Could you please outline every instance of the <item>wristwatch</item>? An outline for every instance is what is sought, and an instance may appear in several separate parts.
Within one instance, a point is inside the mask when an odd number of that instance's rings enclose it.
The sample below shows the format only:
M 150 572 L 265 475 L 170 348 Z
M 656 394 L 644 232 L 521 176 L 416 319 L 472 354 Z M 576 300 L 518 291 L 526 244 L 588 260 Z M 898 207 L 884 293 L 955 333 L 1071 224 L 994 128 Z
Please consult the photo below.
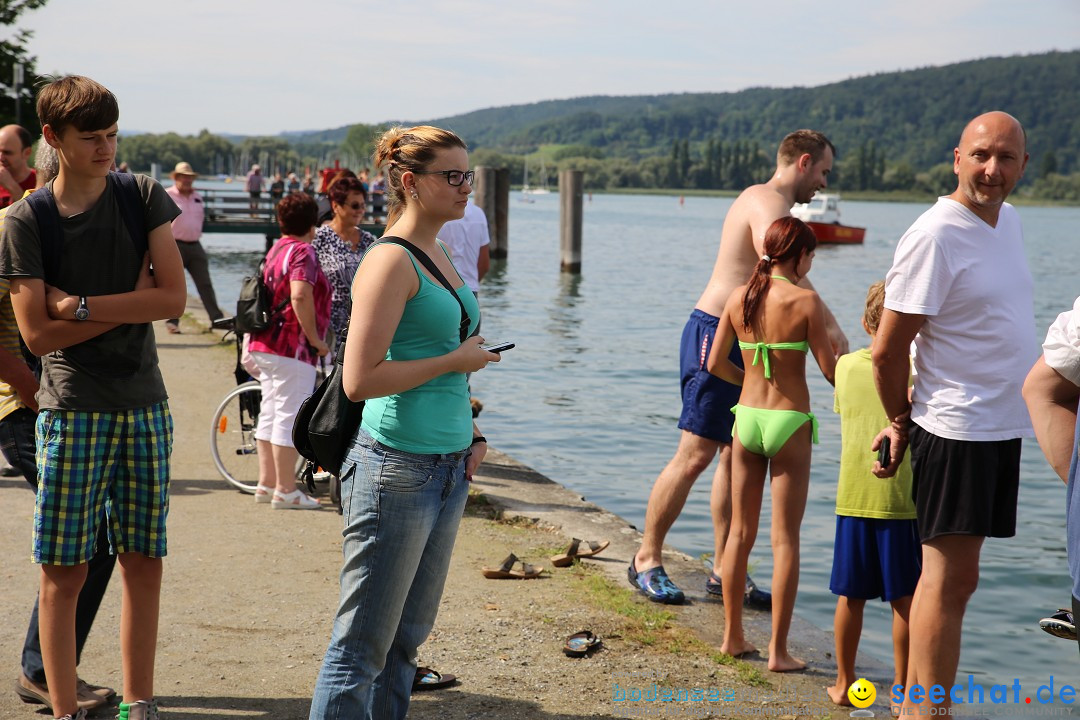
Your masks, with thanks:
M 90 317 L 90 313 L 87 304 L 87 300 L 86 296 L 80 296 L 79 304 L 74 313 L 75 319 L 79 321 L 87 321 Z

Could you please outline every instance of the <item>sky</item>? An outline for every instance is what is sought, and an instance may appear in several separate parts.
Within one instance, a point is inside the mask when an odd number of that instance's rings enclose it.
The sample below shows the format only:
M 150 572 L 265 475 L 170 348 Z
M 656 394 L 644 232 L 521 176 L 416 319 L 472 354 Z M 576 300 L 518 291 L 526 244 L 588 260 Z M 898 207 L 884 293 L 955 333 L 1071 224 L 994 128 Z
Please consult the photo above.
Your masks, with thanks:
M 22 14 L 16 26 L 35 31 L 30 47 L 40 73 L 85 74 L 111 88 L 121 104 L 121 131 L 260 134 L 332 128 L 355 123 L 427 120 L 492 107 L 591 95 L 628 95 L 736 91 L 750 87 L 815 86 L 859 76 L 989 57 L 1080 49 L 1080 0 L 906 0 L 902 3 L 870 0 L 721 0 L 672 2 L 629 0 L 288 0 L 51 0 L 42 8 Z

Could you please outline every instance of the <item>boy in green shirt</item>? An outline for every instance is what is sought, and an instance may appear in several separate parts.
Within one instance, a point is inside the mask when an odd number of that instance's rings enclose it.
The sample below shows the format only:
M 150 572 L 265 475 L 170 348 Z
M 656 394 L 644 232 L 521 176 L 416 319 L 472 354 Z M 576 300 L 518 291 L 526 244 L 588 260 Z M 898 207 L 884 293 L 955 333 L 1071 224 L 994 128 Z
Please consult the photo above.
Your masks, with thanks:
M 866 600 L 879 597 L 893 606 L 894 685 L 906 685 L 908 653 L 908 613 L 921 569 L 921 551 L 916 524 L 916 512 L 912 498 L 910 461 L 906 456 L 895 477 L 882 480 L 871 473 L 875 457 L 870 445 L 888 420 L 875 388 L 871 352 L 884 306 L 884 282 L 877 282 L 868 290 L 862 326 L 871 337 L 871 346 L 840 357 L 836 365 L 834 410 L 841 415 L 842 452 L 836 503 L 837 522 L 830 590 L 838 596 L 834 625 L 838 671 L 835 685 L 826 689 L 834 703 L 848 706 L 847 689 L 856 681 L 855 664 Z

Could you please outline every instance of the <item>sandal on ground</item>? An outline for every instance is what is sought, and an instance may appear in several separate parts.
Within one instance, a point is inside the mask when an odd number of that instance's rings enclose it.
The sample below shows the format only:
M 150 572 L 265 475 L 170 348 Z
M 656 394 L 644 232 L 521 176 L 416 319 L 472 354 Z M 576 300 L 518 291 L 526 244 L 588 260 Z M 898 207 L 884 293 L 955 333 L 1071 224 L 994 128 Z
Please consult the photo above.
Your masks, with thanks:
M 485 565 L 482 569 L 483 576 L 490 579 L 530 579 L 539 577 L 544 569 L 542 566 L 536 566 L 523 562 L 512 553 L 504 559 L 504 560 L 498 568 L 490 568 Z M 516 563 L 520 563 L 521 570 L 512 569 Z
M 601 639 L 588 630 L 584 630 L 567 637 L 564 645 L 563 652 L 570 657 L 583 657 L 600 646 L 602 643 Z
M 283 509 L 314 510 L 321 508 L 321 504 L 318 500 L 303 493 L 299 488 L 289 493 L 283 494 L 277 491 L 274 492 L 271 504 L 273 509 Z
M 456 676 L 452 674 L 442 674 L 432 668 L 426 667 L 417 667 L 412 689 L 413 691 L 428 690 L 433 690 L 448 687 L 456 683 Z
M 171 334 L 179 334 L 181 333 L 180 329 L 179 324 L 170 322 L 166 322 L 166 327 L 167 331 Z
M 262 504 L 271 503 L 275 491 L 275 487 L 270 487 L 259 484 L 256 488 L 254 493 L 255 503 Z
M 601 541 L 583 541 L 577 538 L 573 538 L 565 553 L 551 557 L 551 562 L 556 567 L 566 567 L 572 565 L 575 559 L 595 556 L 601 552 L 609 546 L 610 541 L 606 540 Z M 580 546 L 584 542 L 587 546 L 589 550 L 582 550 Z
M 1074 622 L 1074 618 L 1071 610 L 1061 608 L 1058 612 L 1047 618 L 1043 618 L 1039 622 L 1040 627 L 1046 632 L 1056 637 L 1075 642 L 1077 639 L 1077 634 Z

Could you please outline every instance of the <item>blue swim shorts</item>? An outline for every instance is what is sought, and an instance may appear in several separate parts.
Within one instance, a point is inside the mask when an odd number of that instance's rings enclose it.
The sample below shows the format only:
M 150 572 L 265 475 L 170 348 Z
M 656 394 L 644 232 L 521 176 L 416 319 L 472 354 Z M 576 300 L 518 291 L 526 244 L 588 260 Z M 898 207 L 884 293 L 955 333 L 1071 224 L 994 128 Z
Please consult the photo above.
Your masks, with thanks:
M 33 562 L 41 564 L 69 566 L 85 563 L 94 555 L 100 522 L 107 522 L 110 548 L 113 553 L 138 552 L 153 558 L 165 557 L 170 461 L 173 439 L 173 423 L 166 401 L 149 407 L 117 412 L 90 412 L 44 409 L 39 413 L 36 426 L 38 479 L 33 535 Z
M 706 364 L 717 330 L 718 318 L 695 308 L 685 326 L 681 339 L 680 360 L 681 385 L 683 405 L 678 427 L 695 435 L 723 443 L 731 444 L 734 419 L 731 407 L 738 403 L 742 387 L 725 382 L 707 371 Z M 743 368 L 742 355 L 737 343 L 732 343 L 730 358 L 738 367 Z
M 916 519 L 881 519 L 838 515 L 837 520 L 830 590 L 833 594 L 856 599 L 880 598 L 884 601 L 891 601 L 913 594 L 921 573 L 921 546 L 918 535 Z

